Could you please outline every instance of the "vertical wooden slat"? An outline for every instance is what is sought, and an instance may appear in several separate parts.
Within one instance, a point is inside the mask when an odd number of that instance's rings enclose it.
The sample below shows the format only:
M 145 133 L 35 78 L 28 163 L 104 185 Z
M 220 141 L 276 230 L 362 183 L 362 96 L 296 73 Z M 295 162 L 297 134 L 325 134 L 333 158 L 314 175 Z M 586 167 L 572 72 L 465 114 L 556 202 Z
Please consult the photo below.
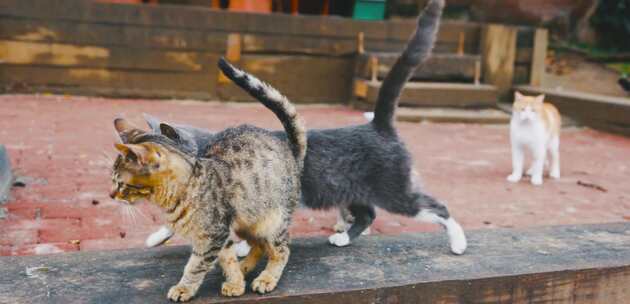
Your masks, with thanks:
M 233 63 L 239 61 L 241 57 L 241 48 L 242 50 L 241 41 L 241 34 L 232 33 L 234 34 L 229 34 L 227 40 L 226 59 Z M 230 80 L 219 70 L 218 80 L 218 84 L 225 84 L 230 83 Z
M 543 78 L 545 70 L 545 62 L 548 45 L 548 30 L 541 28 L 536 30 L 534 37 L 534 42 L 530 76 L 530 85 L 535 86 L 541 86 L 543 83 Z
M 495 24 L 489 24 L 483 29 L 481 42 L 482 64 L 484 83 L 495 85 L 499 91 L 500 97 L 507 97 L 513 82 L 516 51 L 517 29 L 513 27 Z

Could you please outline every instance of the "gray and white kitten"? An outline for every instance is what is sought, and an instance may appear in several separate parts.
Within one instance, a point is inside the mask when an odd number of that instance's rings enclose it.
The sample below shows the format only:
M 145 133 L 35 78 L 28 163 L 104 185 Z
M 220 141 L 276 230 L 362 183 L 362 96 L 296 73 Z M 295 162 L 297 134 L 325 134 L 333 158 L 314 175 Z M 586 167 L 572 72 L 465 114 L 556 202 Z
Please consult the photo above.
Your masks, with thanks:
M 435 199 L 421 191 L 418 184 L 414 182 L 412 160 L 404 144 L 400 139 L 394 126 L 394 115 L 402 89 L 417 67 L 430 56 L 435 41 L 445 0 L 431 0 L 418 19 L 417 26 L 404 51 L 383 81 L 375 108 L 373 120 L 366 124 L 332 129 L 311 130 L 307 132 L 309 148 L 305 160 L 302 178 L 302 204 L 308 208 L 317 209 L 337 208 L 348 211 L 354 220 L 348 231 L 338 232 L 329 237 L 329 243 L 338 246 L 346 246 L 370 226 L 376 216 L 375 206 L 387 211 L 442 225 L 446 230 L 449 237 L 451 251 L 456 254 L 462 254 L 468 245 L 463 229 L 450 215 L 446 207 Z M 183 145 L 192 145 L 191 140 L 177 134 L 200 132 L 207 138 L 211 136 L 211 132 L 188 127 L 170 128 L 162 123 L 165 128 L 151 128 L 177 140 Z M 252 92 L 248 74 L 237 74 L 222 68 L 223 72 L 238 85 L 256 98 L 261 98 L 256 92 Z M 200 137 L 193 136 L 193 140 L 198 149 L 204 144 Z M 286 133 L 279 131 L 273 135 L 286 140 Z M 168 238 L 168 231 L 155 239 Z

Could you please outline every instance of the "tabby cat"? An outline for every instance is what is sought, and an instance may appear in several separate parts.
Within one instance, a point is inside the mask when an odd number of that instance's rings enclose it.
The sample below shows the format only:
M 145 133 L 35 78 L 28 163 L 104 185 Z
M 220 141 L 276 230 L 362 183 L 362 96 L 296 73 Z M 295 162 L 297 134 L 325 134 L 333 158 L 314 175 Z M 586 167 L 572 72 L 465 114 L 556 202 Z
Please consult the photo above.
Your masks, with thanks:
M 306 132 L 293 107 L 286 98 L 272 88 L 252 77 L 246 77 L 250 88 L 256 91 L 261 102 L 275 113 L 282 122 L 289 141 L 281 141 L 266 130 L 247 125 L 227 129 L 214 135 L 212 143 L 202 157 L 191 154 L 174 141 L 163 135 L 147 133 L 132 127 L 123 119 L 116 119 L 114 123 L 123 143 L 115 145 L 120 154 L 114 163 L 112 198 L 131 203 L 143 198 L 161 207 L 166 212 L 167 228 L 190 240 L 192 247 L 192 253 L 179 283 L 169 290 L 167 297 L 174 301 L 187 301 L 195 295 L 206 274 L 218 259 L 226 277 L 221 289 L 222 295 L 235 296 L 243 294 L 245 289 L 244 275 L 253 269 L 264 254 L 269 258 L 266 268 L 252 283 L 252 289 L 260 294 L 274 290 L 289 257 L 289 244 L 288 228 L 293 210 L 300 198 L 300 179 L 306 148 Z M 250 253 L 239 265 L 230 236 L 231 231 L 252 245 Z
M 434 44 L 444 4 L 444 0 L 431 0 L 418 19 L 416 31 L 412 35 L 405 50 L 394 65 L 382 84 L 374 112 L 374 118 L 367 124 L 334 129 L 312 130 L 308 132 L 309 149 L 305 159 L 304 170 L 302 177 L 302 203 L 307 207 L 315 209 L 339 208 L 341 210 L 348 210 L 354 220 L 347 231 L 337 232 L 329 237 L 329 242 L 336 246 L 346 246 L 368 228 L 375 218 L 375 205 L 389 212 L 408 216 L 442 225 L 447 231 L 450 241 L 451 252 L 462 255 L 468 245 L 463 229 L 451 216 L 445 206 L 420 190 L 413 177 L 413 165 L 409 154 L 397 134 L 394 124 L 394 114 L 402 89 L 417 67 L 429 57 Z M 178 132 L 191 134 L 188 128 L 169 127 L 163 124 L 163 129 L 151 127 L 155 131 L 177 139 L 183 145 L 188 144 L 185 136 L 177 136 Z M 237 84 L 246 90 L 251 90 L 246 80 L 247 74 L 236 73 L 224 65 L 222 71 Z M 167 234 L 156 237 L 152 245 L 165 240 Z M 283 132 L 274 132 L 275 136 L 284 140 L 286 136 Z M 195 137 L 196 145 L 203 146 L 203 142 Z M 252 95 L 260 99 L 264 92 Z M 156 122 L 148 121 L 151 126 Z
M 515 91 L 515 98 L 513 106 L 513 112 L 510 124 L 510 132 L 512 153 L 513 173 L 506 178 L 511 182 L 519 182 L 523 174 L 525 149 L 531 150 L 533 157 L 532 165 L 526 173 L 531 176 L 531 183 L 534 185 L 542 185 L 543 181 L 543 171 L 547 154 L 551 155 L 550 177 L 557 179 L 560 178 L 560 162 L 559 147 L 560 139 L 561 117 L 556 107 L 549 103 L 544 103 L 545 95 L 531 96 L 527 96 Z

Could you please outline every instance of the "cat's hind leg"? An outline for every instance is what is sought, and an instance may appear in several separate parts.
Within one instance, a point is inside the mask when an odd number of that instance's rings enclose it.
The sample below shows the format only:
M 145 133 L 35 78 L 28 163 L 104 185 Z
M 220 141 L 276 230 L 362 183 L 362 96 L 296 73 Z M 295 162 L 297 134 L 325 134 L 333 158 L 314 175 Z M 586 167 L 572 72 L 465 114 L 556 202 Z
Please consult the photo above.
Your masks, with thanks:
M 288 261 L 290 253 L 288 235 L 288 233 L 284 232 L 273 240 L 264 240 L 262 245 L 263 245 L 264 250 L 268 257 L 268 261 L 266 267 L 252 283 L 252 287 L 253 291 L 263 294 L 274 290 L 283 273 L 285 267 Z
M 408 210 L 417 210 L 414 215 L 416 220 L 438 224 L 440 224 L 446 231 L 449 238 L 451 251 L 455 254 L 459 255 L 463 254 L 467 247 L 467 240 L 464 231 L 460 225 L 449 213 L 446 206 L 429 196 L 420 192 L 416 192 L 411 195 L 410 202 L 415 205 Z
M 356 204 L 351 204 L 348 208 L 355 221 L 347 231 L 335 233 L 329 237 L 329 243 L 336 246 L 341 247 L 349 245 L 351 241 L 363 233 L 372 223 L 376 215 L 375 211 L 373 206 Z
M 548 148 L 551 158 L 550 177 L 557 179 L 560 178 L 560 166 L 559 143 L 559 136 L 554 136 L 551 140 Z

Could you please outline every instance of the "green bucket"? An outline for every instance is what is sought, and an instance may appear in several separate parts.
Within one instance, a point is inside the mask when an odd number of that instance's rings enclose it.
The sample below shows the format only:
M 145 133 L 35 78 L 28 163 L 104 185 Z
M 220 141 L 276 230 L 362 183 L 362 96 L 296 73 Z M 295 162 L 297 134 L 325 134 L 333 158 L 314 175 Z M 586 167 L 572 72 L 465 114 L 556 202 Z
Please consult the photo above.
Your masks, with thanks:
M 366 20 L 383 20 L 385 16 L 386 4 L 386 0 L 356 0 L 353 15 L 353 19 Z

